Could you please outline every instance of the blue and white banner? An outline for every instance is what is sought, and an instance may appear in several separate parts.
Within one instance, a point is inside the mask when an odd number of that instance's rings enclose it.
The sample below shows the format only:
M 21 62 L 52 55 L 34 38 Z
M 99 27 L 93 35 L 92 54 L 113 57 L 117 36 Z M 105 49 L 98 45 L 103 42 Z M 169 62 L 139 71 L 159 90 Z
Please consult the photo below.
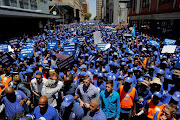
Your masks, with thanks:
M 8 44 L 0 44 L 0 52 L 5 51 L 3 52 L 8 52 Z
M 64 54 L 71 55 L 69 54 L 75 55 L 76 54 L 75 45 L 65 45 L 63 46 L 64 52 Z
M 34 47 L 26 47 L 21 50 L 21 55 L 20 53 L 19 58 L 26 57 L 32 57 L 33 55 Z
M 129 30 L 131 30 L 131 33 L 132 37 L 135 37 L 135 27 L 129 27 Z
M 98 43 L 96 50 L 99 50 L 104 51 L 108 49 L 109 47 L 110 49 L 111 44 L 103 43 Z
M 12 48 L 14 47 L 19 48 L 19 43 L 18 39 L 13 39 L 9 40 L 9 42 Z
M 155 46 L 155 47 L 159 48 L 160 46 L 160 42 L 155 41 L 151 40 L 149 40 L 149 45 Z
M 176 40 L 165 38 L 165 41 L 164 39 L 163 44 L 168 45 L 174 45 L 176 41 Z
M 27 44 L 26 42 L 26 47 L 34 47 L 35 46 L 35 42 L 28 42 Z
M 69 43 L 72 44 L 76 43 L 75 42 L 75 41 L 74 37 L 72 37 L 66 41 Z
M 83 38 L 84 38 L 87 44 L 87 37 L 80 37 L 76 37 L 77 42 L 79 42 L 83 44 L 84 44 L 84 42 Z
M 108 64 L 109 62 L 109 49 L 108 49 L 104 51 L 103 54 L 103 64 Z
M 58 42 L 56 41 L 52 42 L 47 42 L 47 49 L 49 50 L 53 48 L 55 50 L 56 50 L 58 46 Z
M 132 54 L 130 55 L 134 55 L 134 52 L 128 47 L 126 47 L 126 52 Z

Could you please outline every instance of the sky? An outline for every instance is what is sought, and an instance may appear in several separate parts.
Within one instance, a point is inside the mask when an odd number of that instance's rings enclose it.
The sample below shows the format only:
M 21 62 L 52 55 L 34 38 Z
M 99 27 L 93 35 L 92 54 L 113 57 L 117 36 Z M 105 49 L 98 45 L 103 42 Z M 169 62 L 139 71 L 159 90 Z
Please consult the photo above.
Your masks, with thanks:
M 96 0 L 89 0 L 89 12 L 92 14 L 91 19 L 95 19 L 94 18 L 96 15 Z

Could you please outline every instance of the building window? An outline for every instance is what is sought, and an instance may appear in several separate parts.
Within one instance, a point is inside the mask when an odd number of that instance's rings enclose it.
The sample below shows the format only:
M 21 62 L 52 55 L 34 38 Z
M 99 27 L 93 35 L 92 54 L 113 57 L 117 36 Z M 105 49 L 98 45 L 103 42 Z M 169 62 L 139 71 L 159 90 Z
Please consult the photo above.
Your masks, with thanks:
M 4 0 L 4 5 L 6 6 L 10 6 L 10 4 L 9 0 Z
M 142 7 L 145 8 L 143 7 L 148 7 L 149 5 L 149 0 L 143 0 Z
M 159 0 L 159 3 L 169 2 L 171 0 Z
M 17 7 L 17 0 L 10 0 L 12 8 L 13 7 Z
M 20 8 L 24 9 L 24 5 L 23 1 L 19 1 Z

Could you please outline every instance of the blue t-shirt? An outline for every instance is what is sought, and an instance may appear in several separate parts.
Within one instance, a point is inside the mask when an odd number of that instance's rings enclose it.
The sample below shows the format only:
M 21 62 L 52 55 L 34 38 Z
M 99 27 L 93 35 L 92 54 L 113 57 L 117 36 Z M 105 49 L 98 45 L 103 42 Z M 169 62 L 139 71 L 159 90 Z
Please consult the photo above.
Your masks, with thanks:
M 40 108 L 38 105 L 35 109 L 33 115 L 34 115 L 36 119 L 38 119 L 42 117 L 43 117 L 47 120 L 59 120 L 58 115 L 58 114 L 55 108 L 49 105 L 48 106 L 46 113 L 43 115 L 42 116 L 40 112 Z
M 101 109 L 92 116 L 89 110 L 88 114 L 89 116 L 93 117 L 93 120 L 106 120 L 106 117 L 103 111 Z
M 5 97 L 2 98 L 1 101 L 2 102 L 5 104 L 5 113 L 8 118 L 12 118 L 15 114 L 15 113 L 19 113 L 23 111 L 24 109 L 22 105 L 19 105 L 19 102 L 25 98 L 27 98 L 27 97 L 23 92 L 19 90 L 15 90 L 16 97 L 16 101 L 13 103 L 12 103 Z

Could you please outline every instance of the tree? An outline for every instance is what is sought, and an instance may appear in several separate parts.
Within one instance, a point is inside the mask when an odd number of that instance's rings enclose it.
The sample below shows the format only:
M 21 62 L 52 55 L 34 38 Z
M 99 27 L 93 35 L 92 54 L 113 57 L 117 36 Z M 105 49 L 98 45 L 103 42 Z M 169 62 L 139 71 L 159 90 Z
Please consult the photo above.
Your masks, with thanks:
M 94 20 L 100 20 L 100 18 L 96 16 L 95 15 Z
M 85 13 L 84 16 L 85 20 L 89 20 L 91 16 L 91 13 Z

